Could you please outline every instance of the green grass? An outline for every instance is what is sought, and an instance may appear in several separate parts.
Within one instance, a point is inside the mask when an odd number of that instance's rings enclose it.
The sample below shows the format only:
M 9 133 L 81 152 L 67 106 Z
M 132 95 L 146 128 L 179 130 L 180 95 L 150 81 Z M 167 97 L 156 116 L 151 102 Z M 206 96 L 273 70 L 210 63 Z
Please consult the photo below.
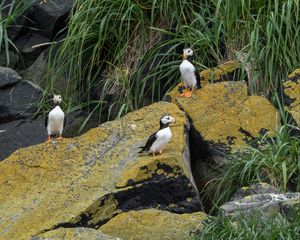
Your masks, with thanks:
M 257 142 L 257 146 L 253 147 L 246 147 L 228 158 L 228 160 L 217 167 L 218 175 L 208 183 L 207 187 L 204 190 L 205 196 L 210 198 L 214 203 L 216 207 L 227 201 L 237 189 L 244 186 L 248 186 L 253 183 L 260 182 L 267 182 L 284 192 L 287 191 L 300 191 L 300 141 L 299 137 L 290 135 L 291 130 L 287 125 L 283 125 L 277 132 L 275 137 L 268 139 L 264 136 Z
M 181 1 L 175 0 L 161 1 L 113 0 L 76 0 L 68 27 L 68 33 L 62 44 L 55 58 L 49 62 L 50 69 L 46 77 L 47 85 L 46 93 L 57 92 L 56 83 L 63 78 L 67 78 L 67 84 L 60 94 L 69 99 L 72 106 L 80 105 L 89 106 L 91 111 L 98 105 L 97 113 L 109 112 L 106 117 L 114 118 L 155 101 L 161 100 L 166 92 L 177 84 L 180 80 L 178 68 L 180 61 L 180 51 L 183 47 L 192 46 L 195 51 L 195 62 L 198 70 L 216 65 L 229 60 L 237 59 L 241 61 L 248 78 L 250 93 L 263 95 L 269 98 L 273 98 L 281 83 L 293 69 L 299 66 L 300 44 L 300 33 L 299 2 L 294 0 L 256 1 L 247 0 L 237 1 L 213 0 L 200 1 L 190 0 Z M 111 99 L 111 87 L 117 85 L 115 92 L 119 97 Z M 99 89 L 99 96 L 95 99 L 92 94 L 95 89 Z M 120 76 L 119 68 L 124 70 L 124 77 Z M 92 104 L 95 100 L 102 103 Z
M 14 50 L 15 52 L 20 53 L 19 52 L 17 48 L 9 37 L 8 32 L 9 28 L 16 24 L 15 23 L 15 22 L 18 17 L 22 16 L 27 9 L 35 2 L 35 0 L 25 1 L 27 2 L 13 0 L 8 3 L 5 3 L 5 1 L 1 1 L 0 6 L 0 54 L 5 53 L 7 67 L 9 65 L 10 61 L 10 57 L 9 52 L 10 50 Z M 6 14 L 3 13 L 5 12 Z
M 247 240 L 298 240 L 300 237 L 300 215 L 295 216 L 289 220 L 284 216 L 279 214 L 271 217 L 261 213 L 251 216 L 241 216 L 234 220 L 230 220 L 229 218 L 225 217 L 213 217 L 205 224 L 204 228 L 200 233 L 195 239 L 196 240 L 242 240 L 240 239 Z

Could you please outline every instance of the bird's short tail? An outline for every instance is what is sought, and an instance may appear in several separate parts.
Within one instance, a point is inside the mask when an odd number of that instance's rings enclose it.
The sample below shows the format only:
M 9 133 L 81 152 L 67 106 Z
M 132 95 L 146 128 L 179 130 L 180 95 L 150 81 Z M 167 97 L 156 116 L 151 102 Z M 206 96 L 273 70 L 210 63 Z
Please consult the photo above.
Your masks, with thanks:
M 141 153 L 145 152 L 146 149 L 144 145 L 143 147 L 139 147 L 141 150 L 137 153 Z

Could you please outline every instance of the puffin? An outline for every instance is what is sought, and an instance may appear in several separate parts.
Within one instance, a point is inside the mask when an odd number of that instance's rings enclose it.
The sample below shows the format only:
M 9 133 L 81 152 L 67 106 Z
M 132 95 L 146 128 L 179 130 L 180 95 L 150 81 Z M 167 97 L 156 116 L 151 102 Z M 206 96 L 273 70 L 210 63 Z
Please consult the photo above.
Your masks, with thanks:
M 51 99 L 53 104 L 53 108 L 46 117 L 45 120 L 45 125 L 47 129 L 48 135 L 48 142 L 52 141 L 51 140 L 51 136 L 55 136 L 53 135 L 60 136 L 56 139 L 60 140 L 63 139 L 62 135 L 63 129 L 65 126 L 66 122 L 66 118 L 64 114 L 64 113 L 60 107 L 61 101 L 62 103 L 62 99 L 61 95 L 53 95 L 52 99 Z
M 165 114 L 161 117 L 160 122 L 160 127 L 157 131 L 150 135 L 145 145 L 146 146 L 140 147 L 141 149 L 139 153 L 145 152 L 152 153 L 154 157 L 156 153 L 162 154 L 163 151 L 168 142 L 170 141 L 172 137 L 172 133 L 169 126 L 170 123 L 175 123 L 175 118 L 169 115 L 169 114 Z
M 191 97 L 192 95 L 193 90 L 196 88 L 200 89 L 201 87 L 200 80 L 200 76 L 198 72 L 196 70 L 192 62 L 193 60 L 193 50 L 190 48 L 185 48 L 187 49 L 183 49 L 183 60 L 179 67 L 180 73 L 181 73 L 181 77 L 185 87 L 185 90 L 179 95 L 182 96 L 187 97 Z

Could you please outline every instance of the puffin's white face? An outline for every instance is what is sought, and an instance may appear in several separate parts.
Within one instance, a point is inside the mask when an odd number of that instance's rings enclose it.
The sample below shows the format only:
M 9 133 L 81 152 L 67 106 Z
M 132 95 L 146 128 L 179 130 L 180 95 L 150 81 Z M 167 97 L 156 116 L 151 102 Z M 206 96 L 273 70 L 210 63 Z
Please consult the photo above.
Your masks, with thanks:
M 53 99 L 52 99 L 54 104 L 60 104 L 62 101 L 62 99 L 61 95 L 53 95 Z
M 183 49 L 183 59 L 187 59 L 188 57 L 193 56 L 193 50 L 190 48 L 185 48 L 187 49 Z
M 173 122 L 174 124 L 175 122 L 175 118 L 169 115 L 166 115 L 162 117 L 160 121 L 162 124 L 169 124 Z

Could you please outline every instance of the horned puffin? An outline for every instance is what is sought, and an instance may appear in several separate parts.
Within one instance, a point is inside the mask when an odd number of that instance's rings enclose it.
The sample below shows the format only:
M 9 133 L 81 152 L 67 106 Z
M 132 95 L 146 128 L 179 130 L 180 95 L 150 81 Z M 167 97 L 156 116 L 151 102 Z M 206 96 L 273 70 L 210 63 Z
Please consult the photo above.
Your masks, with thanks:
M 200 76 L 198 72 L 196 70 L 192 62 L 193 58 L 193 50 L 190 48 L 185 48 L 187 49 L 183 49 L 183 60 L 179 68 L 180 69 L 181 77 L 183 81 L 185 88 L 184 92 L 179 95 L 181 96 L 188 97 L 192 97 L 192 93 L 195 88 L 201 88 L 200 80 Z
M 167 143 L 171 140 L 172 136 L 172 133 L 169 126 L 170 123 L 175 123 L 175 118 L 169 115 L 170 114 L 166 114 L 161 117 L 160 122 L 160 126 L 159 130 L 152 134 L 148 139 L 145 145 L 146 146 L 140 147 L 141 149 L 139 153 L 146 152 L 152 153 L 154 157 L 156 153 L 162 154 L 163 151 Z
M 65 126 L 66 122 L 66 118 L 64 114 L 64 113 L 60 107 L 61 101 L 62 103 L 62 99 L 61 95 L 53 95 L 52 99 L 51 99 L 53 104 L 53 108 L 46 117 L 45 120 L 45 125 L 47 129 L 48 135 L 48 142 L 51 141 L 51 136 L 55 136 L 53 135 L 60 136 L 57 138 L 58 140 L 63 139 L 62 135 L 63 129 Z

